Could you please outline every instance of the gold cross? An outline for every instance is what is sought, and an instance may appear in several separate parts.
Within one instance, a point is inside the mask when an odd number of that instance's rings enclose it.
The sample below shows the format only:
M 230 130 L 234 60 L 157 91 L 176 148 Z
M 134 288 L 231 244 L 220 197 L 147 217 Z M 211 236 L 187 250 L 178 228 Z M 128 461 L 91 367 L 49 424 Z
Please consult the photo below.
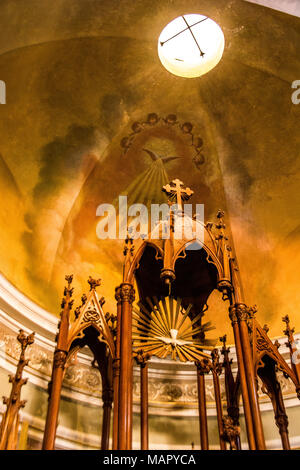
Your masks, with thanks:
M 176 197 L 176 200 L 177 204 L 180 209 L 182 209 L 182 201 L 185 201 L 189 199 L 194 193 L 189 187 L 183 188 L 183 182 L 178 179 L 174 179 L 170 184 L 165 185 L 162 189 L 170 198 L 171 200 L 175 200 Z

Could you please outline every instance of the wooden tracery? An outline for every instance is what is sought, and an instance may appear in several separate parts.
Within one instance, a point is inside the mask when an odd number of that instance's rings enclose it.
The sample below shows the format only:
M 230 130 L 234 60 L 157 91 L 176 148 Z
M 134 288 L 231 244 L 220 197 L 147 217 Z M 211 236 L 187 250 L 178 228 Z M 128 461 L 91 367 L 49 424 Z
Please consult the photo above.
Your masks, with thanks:
M 290 447 L 288 432 L 288 418 L 286 412 L 280 383 L 277 375 L 280 370 L 285 377 L 290 379 L 294 384 L 298 398 L 300 398 L 299 378 L 300 366 L 297 357 L 298 354 L 295 341 L 293 336 L 294 330 L 290 328 L 289 317 L 285 316 L 283 320 L 286 324 L 286 328 L 284 332 L 287 336 L 288 340 L 286 344 L 289 348 L 291 361 L 290 365 L 284 360 L 283 356 L 279 353 L 280 344 L 277 340 L 273 343 L 267 335 L 268 331 L 267 324 L 262 328 L 257 321 L 255 317 L 257 307 L 249 308 L 249 315 L 248 324 L 253 353 L 254 369 L 258 378 L 259 376 L 263 384 L 263 390 L 269 397 L 273 406 L 275 422 L 279 430 L 282 442 L 282 448 L 289 451 Z
M 131 449 L 132 401 L 132 377 L 132 353 L 131 344 L 137 341 L 134 354 L 141 365 L 141 388 L 144 388 L 146 364 L 145 355 L 155 354 L 159 357 L 164 357 L 169 354 L 184 361 L 188 359 L 194 361 L 197 368 L 201 449 L 208 449 L 208 441 L 205 392 L 205 375 L 209 373 L 213 375 L 219 434 L 220 438 L 220 448 L 225 449 L 228 442 L 230 449 L 241 449 L 239 426 L 239 399 L 242 395 L 249 449 L 265 450 L 265 441 L 258 398 L 257 381 L 257 373 L 267 363 L 262 361 L 266 354 L 270 357 L 275 365 L 286 373 L 293 381 L 299 395 L 299 382 L 296 370 L 290 368 L 254 317 L 254 311 L 245 304 L 237 261 L 227 237 L 223 211 L 218 211 L 216 224 L 208 223 L 203 225 L 204 242 L 194 239 L 174 239 L 174 229 L 177 219 L 183 216 L 182 203 L 193 195 L 193 191 L 185 187 L 178 179 L 163 188 L 170 200 L 170 211 L 168 220 L 161 221 L 155 229 L 155 236 L 150 232 L 146 241 L 127 238 L 124 254 L 123 282 L 119 289 L 120 296 L 119 307 L 121 320 L 118 332 L 120 349 L 119 362 L 120 377 L 118 399 L 118 417 L 115 421 L 114 449 Z M 193 272 L 199 272 L 204 267 L 211 282 L 206 292 L 202 291 L 202 295 L 186 295 L 181 306 L 186 310 L 190 310 L 188 314 L 191 323 L 196 319 L 190 339 L 194 353 L 188 357 L 175 345 L 178 332 L 178 328 L 170 328 L 172 320 L 167 315 L 168 310 L 164 306 L 165 298 L 172 292 L 173 298 L 178 301 L 180 289 L 179 282 L 185 284 L 177 266 L 178 260 L 191 261 L 192 254 L 187 255 L 187 247 L 193 243 L 201 243 L 201 258 L 199 254 L 194 254 Z M 220 364 L 217 350 L 211 351 L 211 358 L 207 357 L 207 347 L 202 343 L 203 348 L 199 347 L 199 335 L 206 333 L 200 329 L 207 299 L 213 289 L 218 289 L 222 294 L 223 300 L 229 301 L 229 316 L 233 328 L 238 366 L 238 373 L 234 379 L 225 342 L 222 351 L 224 364 Z M 283 447 L 288 449 L 287 434 L 280 423 L 284 422 L 282 402 L 282 397 L 278 391 L 278 382 L 274 383 L 273 399 L 276 422 L 283 437 Z M 222 403 L 220 403 L 220 385 L 219 378 L 223 365 L 224 371 L 227 407 L 227 416 L 223 415 Z M 141 421 L 141 444 L 144 449 L 148 441 L 147 421 L 144 417 Z M 137 284 L 139 296 L 139 311 L 132 308 L 135 296 L 134 287 L 134 277 Z M 141 414 L 143 417 L 147 406 L 144 392 L 141 403 Z M 167 227 L 170 231 L 169 239 L 157 238 L 157 233 L 163 234 Z M 160 263 L 159 268 L 152 263 L 149 249 L 153 252 L 152 259 Z M 192 223 L 195 232 L 199 221 L 194 216 Z M 261 377 L 267 382 L 267 374 L 260 373 Z M 175 211 L 171 206 L 175 199 L 177 206 Z M 166 346 L 166 334 L 170 342 Z M 170 305 L 169 313 L 172 317 L 172 309 Z M 158 331 L 164 339 L 158 338 Z M 291 346 L 291 355 L 295 352 Z M 132 337 L 132 323 L 134 336 Z
M 102 380 L 102 390 L 103 412 L 101 446 L 103 450 L 109 448 L 109 441 L 111 413 L 113 398 L 113 363 L 115 356 L 115 343 L 114 339 L 115 327 L 115 316 L 103 313 L 104 298 L 99 298 L 95 289 L 100 285 L 100 279 L 95 280 L 90 277 L 88 281 L 90 288 L 88 295 L 83 295 L 81 299 L 81 305 L 75 309 L 75 319 L 73 323 L 70 322 L 70 314 L 73 303 L 72 297 L 73 293 L 72 282 L 74 276 L 66 276 L 67 285 L 64 290 L 64 296 L 62 302 L 62 309 L 57 338 L 57 344 L 54 354 L 51 382 L 49 384 L 49 399 L 43 444 L 43 449 L 54 450 L 62 384 L 65 371 L 73 355 L 82 347 L 88 346 L 94 355 L 94 361 L 100 372 Z
M 209 449 L 205 387 L 206 374 L 212 374 L 213 380 L 220 449 L 241 450 L 240 427 L 240 397 L 242 397 L 249 450 L 265 450 L 265 442 L 258 397 L 258 377 L 263 381 L 265 391 L 272 401 L 276 423 L 279 429 L 284 449 L 289 449 L 288 423 L 277 373 L 279 369 L 294 382 L 297 394 L 300 399 L 300 365 L 294 360 L 297 350 L 288 318 L 284 317 L 292 365 L 288 365 L 278 350 L 278 344 L 271 341 L 265 328 L 261 327 L 255 317 L 256 309 L 246 306 L 236 258 L 228 240 L 223 211 L 218 211 L 216 223 L 202 223 L 194 215 L 189 221 L 194 233 L 203 232 L 203 239 L 174 236 L 177 222 L 182 222 L 184 215 L 182 203 L 192 197 L 193 191 L 184 187 L 182 182 L 175 180 L 163 188 L 169 199 L 170 208 L 168 218 L 159 222 L 146 239 L 133 240 L 132 236 L 126 239 L 124 252 L 123 281 L 116 289 L 117 316 L 103 315 L 103 298 L 99 299 L 95 289 L 101 281 L 89 278 L 90 294 L 82 297 L 82 304 L 75 309 L 75 321 L 70 324 L 70 313 L 72 306 L 72 276 L 67 276 L 52 373 L 48 412 L 43 445 L 43 449 L 53 449 L 56 430 L 62 381 L 66 365 L 78 348 L 88 345 L 93 353 L 102 377 L 103 387 L 104 417 L 102 437 L 102 449 L 108 449 L 110 413 L 113 398 L 114 405 L 112 449 L 127 450 L 132 449 L 132 418 L 133 360 L 140 366 L 141 382 L 141 449 L 148 449 L 149 443 L 148 428 L 148 365 L 152 355 L 162 358 L 170 357 L 174 360 L 194 362 L 197 372 L 200 436 L 201 450 Z M 221 351 L 222 362 L 214 341 L 206 339 L 205 334 L 213 326 L 203 321 L 209 295 L 216 289 L 221 292 L 223 300 L 229 303 L 229 316 L 233 330 L 238 369 L 234 377 L 225 337 L 219 338 L 223 344 Z M 220 389 L 220 374 L 224 376 L 227 415 L 225 414 Z M 135 281 L 137 286 L 139 301 L 135 307 Z M 187 249 L 194 244 L 199 244 L 197 251 Z M 162 236 L 169 229 L 169 237 Z M 176 208 L 171 204 L 177 202 Z

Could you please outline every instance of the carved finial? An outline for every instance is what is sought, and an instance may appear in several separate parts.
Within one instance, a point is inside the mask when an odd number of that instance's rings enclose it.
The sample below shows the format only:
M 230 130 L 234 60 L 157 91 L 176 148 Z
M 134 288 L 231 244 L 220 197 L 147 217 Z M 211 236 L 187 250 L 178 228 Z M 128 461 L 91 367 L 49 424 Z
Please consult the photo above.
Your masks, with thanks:
M 257 306 L 255 305 L 251 307 L 248 307 L 248 315 L 249 319 L 251 319 L 255 318 L 255 314 L 257 313 Z
M 218 349 L 214 348 L 216 349 L 214 349 L 211 351 L 211 355 L 213 363 L 217 363 L 219 360 L 219 353 Z
M 35 333 L 33 332 L 29 335 L 27 337 L 25 333 L 21 328 L 17 337 L 18 342 L 21 344 L 21 349 L 24 350 L 26 349 L 28 345 L 30 345 L 34 343 L 34 339 Z
M 200 360 L 195 362 L 195 364 L 199 373 L 202 375 L 207 374 L 211 371 L 212 365 L 211 361 L 207 358 L 204 358 Z
M 96 288 L 97 287 L 101 285 L 101 279 L 97 279 L 97 280 L 92 278 L 90 275 L 89 278 L 87 282 L 88 282 L 90 286 L 90 290 L 95 290 Z
M 77 319 L 79 316 L 82 308 L 85 304 L 87 300 L 87 297 L 85 293 L 81 296 L 81 305 L 76 307 L 75 311 L 74 309 L 75 318 Z
M 80 313 L 81 307 L 77 306 L 74 311 L 75 320 L 76 319 L 79 317 Z
M 277 339 L 276 339 L 274 343 L 273 343 L 276 348 L 279 349 L 281 345 Z
M 223 344 L 223 346 L 221 350 L 221 354 L 222 354 L 224 358 L 223 363 L 223 367 L 225 367 L 228 363 L 229 365 L 233 363 L 232 359 L 229 359 L 230 348 L 228 348 L 226 347 L 227 335 L 225 335 L 219 338 L 219 339 Z
M 269 328 L 267 324 L 266 323 L 263 327 L 263 329 L 266 333 L 267 334 L 269 330 Z
M 71 274 L 72 275 L 67 275 L 65 276 L 65 280 L 67 281 L 69 288 L 73 280 L 73 275 Z
M 225 215 L 225 212 L 223 210 L 219 209 L 217 213 L 217 218 L 219 219 L 223 219 Z
M 171 183 L 164 186 L 163 185 L 162 191 L 165 192 L 170 199 L 170 201 L 176 202 L 179 208 L 182 208 L 182 201 L 187 201 L 194 193 L 189 187 L 183 188 L 184 183 L 178 179 L 174 179 Z
M 220 230 L 219 231 L 219 235 L 217 237 L 216 235 L 216 240 L 223 240 L 227 241 L 229 239 L 225 236 L 225 232 L 226 226 L 223 220 L 225 214 L 224 211 L 220 210 L 217 212 L 217 216 L 218 222 L 216 225 L 216 229 Z
M 3 397 L 3 402 L 7 407 L 5 412 L 4 412 L 0 428 L 0 450 L 15 450 L 17 445 L 18 435 L 19 409 L 25 407 L 26 400 L 21 400 L 21 387 L 27 383 L 27 378 L 23 379 L 22 375 L 24 367 L 28 365 L 29 361 L 25 359 L 25 351 L 28 346 L 34 343 L 34 333 L 30 333 L 27 337 L 23 330 L 19 330 L 19 333 L 17 337 L 18 342 L 21 344 L 21 351 L 15 375 L 9 375 L 9 381 L 12 385 L 11 392 L 9 397 Z
M 217 374 L 221 374 L 222 370 L 222 365 L 219 361 L 219 353 L 218 349 L 214 349 L 211 353 L 212 361 L 212 372 Z
M 147 353 L 146 354 L 143 350 L 139 350 L 135 352 L 135 357 L 136 361 L 141 367 L 145 367 L 145 366 L 149 360 L 151 356 Z
M 226 344 L 227 336 L 225 333 L 225 335 L 219 338 L 220 342 L 224 343 L 223 344 L 223 348 L 226 349 Z
M 133 231 L 133 227 L 131 227 L 129 226 L 127 230 L 127 234 L 126 236 L 125 243 L 131 245 L 133 242 L 133 236 L 132 238 Z
M 233 419 L 229 416 L 224 416 L 222 420 L 223 420 L 223 428 L 224 430 L 222 438 L 230 444 L 230 450 L 237 450 L 236 438 L 240 435 L 240 427 L 237 425 L 235 425 Z
M 213 223 L 211 222 L 207 222 L 205 225 L 206 229 L 209 231 L 211 231 L 213 227 Z
M 65 279 L 67 282 L 67 286 L 64 287 L 64 294 L 63 294 L 68 300 L 72 297 L 74 289 L 71 286 L 73 279 L 73 275 L 67 275 L 66 274 Z M 65 298 L 62 299 L 61 307 L 64 308 L 67 302 Z M 70 308 L 73 306 L 69 305 Z
M 124 269 L 126 270 L 125 266 L 129 266 L 131 262 L 134 252 L 134 242 L 133 238 L 131 234 L 133 232 L 133 228 L 129 226 L 127 236 L 125 240 L 123 252 L 124 258 Z
M 290 320 L 288 315 L 287 315 L 283 317 L 282 320 L 286 325 L 286 330 L 285 328 L 284 333 L 288 338 L 289 340 L 291 339 L 294 332 L 295 332 L 295 328 L 291 328 L 290 325 Z
M 126 255 L 132 256 L 134 251 L 133 238 L 131 235 L 132 231 L 133 231 L 132 227 L 129 227 L 128 230 L 127 236 L 125 240 L 124 248 L 123 253 L 126 258 L 128 256 Z
M 286 322 L 286 326 L 289 327 L 290 319 L 289 320 L 289 315 L 284 315 L 286 316 L 282 317 L 282 320 L 285 324 Z
M 117 315 L 112 314 L 108 312 L 105 315 L 105 319 L 107 324 L 115 339 L 116 339 L 117 327 Z

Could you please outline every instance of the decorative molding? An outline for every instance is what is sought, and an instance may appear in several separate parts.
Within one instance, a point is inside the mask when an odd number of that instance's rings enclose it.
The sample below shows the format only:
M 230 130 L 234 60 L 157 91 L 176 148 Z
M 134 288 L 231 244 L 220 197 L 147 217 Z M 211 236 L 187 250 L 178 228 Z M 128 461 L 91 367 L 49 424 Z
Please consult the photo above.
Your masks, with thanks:
M 0 311 L 3 311 L 22 325 L 24 330 L 35 331 L 36 333 L 53 341 L 56 333 L 57 327 L 58 317 L 50 313 L 32 301 L 11 284 L 1 273 L 0 276 Z
M 134 302 L 135 298 L 135 290 L 131 284 L 127 283 L 122 283 L 120 286 L 120 293 L 121 301 L 123 302 L 127 302 L 131 304 Z
M 20 293 L 2 276 L 0 276 L 0 366 L 7 372 L 14 373 L 20 350 L 16 340 L 16 333 L 22 328 L 29 333 L 31 328 L 38 332 L 35 337 L 35 342 L 28 352 L 29 364 L 24 374 L 32 384 L 46 390 L 51 374 L 51 367 L 55 345 L 53 339 L 57 329 L 58 318 L 43 310 Z M 195 365 L 190 362 L 177 364 L 168 359 L 161 361 L 153 356 L 149 361 L 149 388 L 150 412 L 158 414 L 170 413 L 185 415 L 190 412 L 194 413 L 197 406 L 197 373 Z M 76 401 L 89 403 L 93 406 L 101 404 L 101 381 L 99 371 L 91 366 L 92 355 L 87 350 L 82 350 L 66 369 L 63 391 L 62 396 Z M 295 396 L 294 385 L 280 373 L 279 379 L 282 384 L 286 407 L 295 406 L 299 403 Z M 208 403 L 208 414 L 215 414 L 212 403 L 214 401 L 212 376 L 210 373 L 206 379 L 206 391 Z M 134 369 L 134 400 L 136 404 L 139 399 L 139 369 L 137 365 Z M 280 345 L 280 352 L 289 363 L 289 348 L 285 345 L 286 337 L 278 338 Z M 233 360 L 233 374 L 236 375 L 237 367 L 234 347 L 231 347 L 229 358 Z M 268 398 L 260 392 L 262 410 L 269 409 Z M 225 393 L 222 373 L 221 378 L 221 394 Z M 184 408 L 182 414 L 178 407 Z M 296 340 L 300 335 L 295 335 Z

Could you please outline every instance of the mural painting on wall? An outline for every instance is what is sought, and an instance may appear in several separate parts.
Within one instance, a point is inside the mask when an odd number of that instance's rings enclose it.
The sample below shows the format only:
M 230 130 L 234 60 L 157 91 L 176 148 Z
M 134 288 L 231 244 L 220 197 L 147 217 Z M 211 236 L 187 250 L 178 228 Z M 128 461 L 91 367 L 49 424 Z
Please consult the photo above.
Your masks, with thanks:
M 114 205 L 118 216 L 119 196 L 127 196 L 128 207 L 134 204 L 144 204 L 148 207 L 152 204 L 160 204 L 168 201 L 161 188 L 174 178 L 179 177 L 189 182 L 194 187 L 202 189 L 193 203 L 206 201 L 212 213 L 218 205 L 216 201 L 220 196 L 217 191 L 212 198 L 210 181 L 215 178 L 215 186 L 221 188 L 221 175 L 211 169 L 217 165 L 206 162 L 203 151 L 203 140 L 195 130 L 196 126 L 187 121 L 182 122 L 174 113 L 162 118 L 155 113 L 150 113 L 145 120 L 136 121 L 131 126 L 131 132 L 119 140 L 115 138 L 106 150 L 104 158 L 96 164 L 86 180 L 69 214 L 63 230 L 53 270 L 53 279 L 60 270 L 63 262 L 66 267 L 75 262 L 72 268 L 76 270 L 80 265 L 82 277 L 96 269 L 101 273 L 105 285 L 106 297 L 114 298 L 113 290 L 120 280 L 122 257 L 122 240 L 98 240 L 96 234 L 97 219 L 96 211 L 99 204 L 109 203 Z M 203 169 L 202 175 L 199 174 L 199 168 Z
M 56 309 L 60 291 L 61 272 L 72 270 L 82 272 L 83 279 L 92 272 L 96 274 L 102 270 L 113 273 L 111 290 L 118 280 L 122 250 L 113 250 L 108 256 L 106 243 L 96 239 L 96 207 L 102 203 L 118 203 L 118 195 L 127 195 L 129 205 L 136 203 L 161 203 L 167 201 L 160 189 L 177 175 L 195 187 L 201 186 L 200 194 L 210 203 L 213 169 L 206 172 L 209 165 L 204 156 L 204 141 L 194 124 L 173 114 L 161 117 L 156 113 L 149 113 L 147 118 L 134 122 L 129 133 L 119 137 L 120 133 L 110 140 L 101 136 L 101 129 L 96 127 L 70 126 L 65 137 L 57 137 L 40 149 L 40 167 L 38 177 L 32 191 L 32 200 L 25 198 L 4 159 L 0 160 L 0 175 L 5 185 L 9 205 L 6 211 L 0 211 L 3 222 L 14 213 L 15 225 L 9 225 L 13 233 L 3 233 L 3 246 L 9 246 L 15 237 L 20 243 L 20 253 L 14 250 L 19 263 L 14 262 L 11 251 L 6 253 L 11 259 L 4 273 L 14 280 L 11 271 L 22 268 L 25 276 L 16 273 L 20 290 L 31 293 L 34 300 L 51 310 Z M 122 152 L 117 144 L 117 139 L 121 140 Z M 205 184 L 207 174 L 210 180 Z
M 205 162 L 205 158 L 203 152 L 203 141 L 201 137 L 194 135 L 194 125 L 190 122 L 180 123 L 177 118 L 176 114 L 170 114 L 165 117 L 160 117 L 155 113 L 150 113 L 145 121 L 137 121 L 132 124 L 131 128 L 132 132 L 127 136 L 123 137 L 120 144 L 123 149 L 125 155 L 132 145 L 136 136 L 141 132 L 148 127 L 152 127 L 157 125 L 164 124 L 169 127 L 173 126 L 177 126 L 181 130 L 183 134 L 189 135 L 190 144 L 195 150 L 195 154 L 192 158 L 196 168 L 200 170 L 201 165 Z

